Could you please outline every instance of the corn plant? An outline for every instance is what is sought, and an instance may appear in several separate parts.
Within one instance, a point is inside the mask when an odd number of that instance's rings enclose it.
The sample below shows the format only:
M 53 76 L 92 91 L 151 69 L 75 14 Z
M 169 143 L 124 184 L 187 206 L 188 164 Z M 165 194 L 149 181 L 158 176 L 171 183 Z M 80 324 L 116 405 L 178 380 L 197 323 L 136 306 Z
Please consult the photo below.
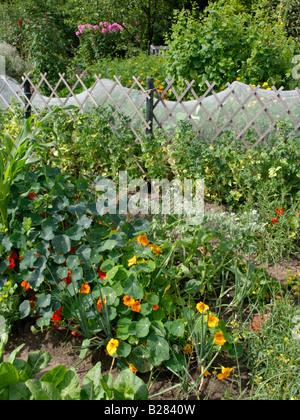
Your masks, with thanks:
M 47 122 L 60 108 L 56 108 L 55 110 L 50 112 L 33 127 L 33 116 L 25 120 L 16 138 L 14 140 L 9 133 L 4 133 L 0 141 L 0 212 L 3 225 L 8 229 L 8 205 L 10 200 L 11 190 L 13 184 L 16 178 L 21 171 L 27 171 L 34 165 L 38 164 L 42 159 L 42 152 L 48 148 L 56 146 L 56 142 L 42 143 L 38 141 L 38 137 L 39 133 L 46 130 L 51 131 L 56 139 L 55 131 L 47 126 Z

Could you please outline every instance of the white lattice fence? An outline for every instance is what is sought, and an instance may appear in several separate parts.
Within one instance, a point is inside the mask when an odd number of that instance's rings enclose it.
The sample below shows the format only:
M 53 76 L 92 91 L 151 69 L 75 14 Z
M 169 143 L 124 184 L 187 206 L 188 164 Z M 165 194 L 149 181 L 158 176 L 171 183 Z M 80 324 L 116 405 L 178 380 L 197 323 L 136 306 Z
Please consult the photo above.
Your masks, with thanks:
M 207 90 L 200 98 L 195 91 L 194 86 L 195 82 L 185 81 L 185 85 L 179 93 L 174 81 L 166 79 L 166 86 L 163 90 L 155 88 L 153 82 L 148 85 L 148 90 L 142 84 L 139 77 L 132 77 L 133 81 L 130 88 L 124 87 L 121 82 L 121 77 L 114 76 L 114 80 L 101 79 L 101 75 L 95 75 L 95 81 L 89 89 L 85 82 L 85 74 L 74 76 L 73 87 L 66 78 L 64 74 L 59 74 L 59 79 L 53 87 L 47 79 L 46 74 L 41 74 L 39 81 L 34 83 L 29 74 L 24 74 L 22 85 L 14 84 L 11 79 L 0 78 L 0 103 L 3 108 L 14 109 L 11 105 L 12 99 L 24 105 L 24 111 L 29 110 L 37 114 L 46 112 L 57 106 L 62 107 L 73 105 L 77 107 L 80 112 L 87 112 L 94 107 L 111 107 L 112 114 L 108 122 L 118 135 L 118 129 L 114 122 L 121 113 L 126 117 L 126 124 L 140 141 L 140 132 L 148 132 L 155 128 L 162 129 L 171 139 L 177 126 L 180 121 L 189 121 L 196 133 L 204 140 L 212 142 L 219 137 L 224 138 L 225 132 L 229 130 L 234 132 L 236 141 L 242 142 L 246 149 L 252 148 L 263 142 L 267 147 L 269 138 L 275 130 L 280 131 L 279 123 L 287 122 L 290 129 L 288 136 L 300 133 L 300 91 L 298 87 L 293 91 L 284 91 L 283 88 L 267 90 L 236 82 L 227 84 L 227 89 L 218 93 L 214 92 L 215 83 L 206 82 Z M 255 141 L 250 145 L 246 142 L 249 132 L 254 133 Z M 50 93 L 47 97 L 41 93 L 42 87 L 46 87 Z M 24 95 L 24 87 L 30 90 L 30 94 Z M 64 98 L 57 94 L 64 89 Z M 166 100 L 166 95 L 171 96 L 172 100 Z M 75 94 L 79 86 L 82 92 Z M 152 106 L 146 112 L 149 102 Z

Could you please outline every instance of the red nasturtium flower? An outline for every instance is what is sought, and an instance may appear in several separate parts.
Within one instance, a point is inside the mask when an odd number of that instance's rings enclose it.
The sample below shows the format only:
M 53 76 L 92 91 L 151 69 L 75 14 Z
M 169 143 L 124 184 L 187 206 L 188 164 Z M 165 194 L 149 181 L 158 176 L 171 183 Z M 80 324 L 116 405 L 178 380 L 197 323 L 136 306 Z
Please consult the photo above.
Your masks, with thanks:
M 283 214 L 283 208 L 279 207 L 276 209 L 276 214 L 281 215 Z
M 52 321 L 57 322 L 61 321 L 61 314 L 62 308 L 61 306 L 58 310 L 54 311 L 54 312 L 51 318 Z
M 278 223 L 278 219 L 276 218 L 275 217 L 272 221 L 272 224 Z
M 36 194 L 34 193 L 29 193 L 29 197 L 31 200 L 35 198 Z
M 8 267 L 6 268 L 10 269 L 13 269 L 15 266 L 15 260 L 11 258 L 8 258 L 8 259 L 10 263 Z
M 8 267 L 6 268 L 10 269 L 13 269 L 15 266 L 15 261 L 18 257 L 19 256 L 15 253 L 17 252 L 12 251 L 10 257 L 6 259 L 10 262 L 10 263 Z
M 105 279 L 106 277 L 106 272 L 101 271 L 99 266 L 98 269 L 98 277 L 102 279 Z
M 300 210 L 299 208 L 298 212 L 299 218 L 300 216 Z
M 65 281 L 68 285 L 71 284 L 72 280 L 71 277 L 72 273 L 69 269 L 68 272 L 68 276 L 62 280 Z
M 71 335 L 76 336 L 81 336 L 81 334 L 76 331 L 72 331 L 71 334 Z

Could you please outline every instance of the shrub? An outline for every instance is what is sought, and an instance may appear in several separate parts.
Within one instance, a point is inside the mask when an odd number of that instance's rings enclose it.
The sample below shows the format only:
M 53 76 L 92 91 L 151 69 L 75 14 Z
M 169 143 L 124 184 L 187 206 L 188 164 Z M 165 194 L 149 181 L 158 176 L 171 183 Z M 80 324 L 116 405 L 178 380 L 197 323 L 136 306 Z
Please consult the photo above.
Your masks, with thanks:
M 33 75 L 33 81 L 37 80 L 40 81 L 40 73 L 47 73 L 46 78 L 52 86 L 55 86 L 58 81 L 58 74 L 66 71 L 68 59 L 68 42 L 64 39 L 63 32 L 56 25 L 55 19 L 47 14 L 46 15 L 35 20 L 24 20 L 23 25 L 26 35 L 24 43 L 24 49 L 27 62 L 30 63 L 30 68 Z M 51 90 L 43 84 L 40 88 L 44 90 L 45 94 L 50 94 Z
M 167 40 L 170 50 L 167 54 L 167 66 L 169 70 L 170 77 L 175 77 L 179 83 L 185 80 L 195 80 L 198 85 L 197 92 L 202 93 L 206 88 L 205 81 L 216 82 L 219 89 L 225 86 L 227 82 L 232 82 L 238 77 L 244 83 L 259 83 L 268 82 L 279 87 L 289 81 L 286 74 L 292 67 L 291 61 L 294 53 L 294 43 L 286 37 L 283 26 L 277 21 L 273 21 L 263 14 L 259 6 L 255 13 L 250 13 L 248 9 L 237 1 L 226 2 L 219 1 L 210 5 L 199 20 L 194 13 L 190 13 L 184 10 L 175 15 L 175 21 L 171 35 Z
M 25 62 L 19 55 L 17 49 L 10 45 L 4 42 L 0 44 L 0 56 L 4 57 L 5 63 L 5 74 L 18 80 L 19 82 L 21 79 L 21 77 L 24 72 L 28 67 L 28 66 Z
M 107 22 L 99 22 L 99 24 L 93 25 L 88 24 L 82 25 L 78 25 L 78 30 L 76 34 L 79 38 L 80 44 L 78 53 L 83 58 L 83 62 L 91 64 L 96 60 L 108 56 L 124 55 L 127 49 L 122 34 L 123 28 L 120 24 L 116 23 L 111 24 Z
M 285 17 L 284 15 L 286 28 L 288 34 L 293 37 L 299 42 L 300 42 L 300 18 L 299 14 L 300 6 L 300 1 L 298 0 L 286 0 L 285 2 L 284 0 L 285 13 Z

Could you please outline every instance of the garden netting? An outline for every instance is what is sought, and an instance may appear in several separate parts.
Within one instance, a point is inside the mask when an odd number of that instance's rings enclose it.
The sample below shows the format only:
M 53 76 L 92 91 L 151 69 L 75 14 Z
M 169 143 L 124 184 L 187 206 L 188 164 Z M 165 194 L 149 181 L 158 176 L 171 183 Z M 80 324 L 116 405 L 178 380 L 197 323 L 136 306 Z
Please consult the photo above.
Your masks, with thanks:
M 175 126 L 181 121 L 187 120 L 192 121 L 194 126 L 201 127 L 201 132 L 206 140 L 211 140 L 219 129 L 235 129 L 235 132 L 241 132 L 247 125 L 250 129 L 255 125 L 257 132 L 265 133 L 269 128 L 270 134 L 276 122 L 280 121 L 293 129 L 299 128 L 300 116 L 300 92 L 298 88 L 292 91 L 279 91 L 260 88 L 256 90 L 250 86 L 236 81 L 219 93 L 210 92 L 197 100 L 182 101 L 158 100 L 154 94 L 154 128 L 160 127 L 166 132 L 173 131 Z M 145 127 L 144 123 L 146 104 L 146 96 L 144 92 L 138 89 L 131 89 L 117 85 L 115 81 L 106 79 L 99 79 L 92 88 L 78 94 L 73 94 L 68 97 L 58 99 L 54 97 L 48 97 L 35 92 L 31 99 L 32 106 L 38 110 L 44 109 L 47 102 L 50 107 L 62 106 L 62 102 L 66 106 L 84 104 L 80 112 L 87 112 L 97 106 L 111 106 L 123 115 L 129 118 L 133 127 L 138 128 Z M 13 100 L 24 107 L 24 94 L 18 83 L 10 77 L 0 77 L 0 108 L 5 109 Z

